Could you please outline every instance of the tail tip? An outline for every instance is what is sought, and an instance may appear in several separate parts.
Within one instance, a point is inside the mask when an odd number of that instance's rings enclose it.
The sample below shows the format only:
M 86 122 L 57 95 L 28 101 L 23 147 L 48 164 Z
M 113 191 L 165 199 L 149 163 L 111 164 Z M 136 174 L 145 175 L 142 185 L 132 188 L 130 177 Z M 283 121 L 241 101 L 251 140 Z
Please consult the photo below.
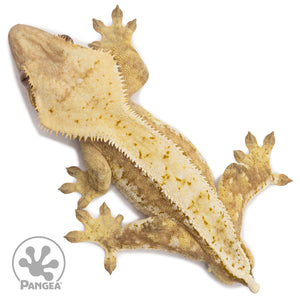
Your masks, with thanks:
M 259 291 L 260 287 L 258 283 L 257 284 L 253 278 L 247 282 L 247 284 L 249 288 L 251 291 L 251 292 L 256 293 Z

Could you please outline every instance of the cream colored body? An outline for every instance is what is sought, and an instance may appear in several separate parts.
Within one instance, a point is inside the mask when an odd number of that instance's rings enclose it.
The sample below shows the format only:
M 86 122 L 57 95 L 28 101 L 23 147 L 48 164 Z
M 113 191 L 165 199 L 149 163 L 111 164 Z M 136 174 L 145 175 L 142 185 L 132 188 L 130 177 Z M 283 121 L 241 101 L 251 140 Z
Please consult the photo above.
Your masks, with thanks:
M 29 88 L 30 100 L 38 111 L 41 124 L 53 131 L 80 138 L 83 153 L 87 168 L 86 173 L 75 167 L 67 169 L 69 173 L 79 180 L 74 184 L 64 184 L 60 189 L 66 193 L 77 191 L 83 195 L 78 204 L 77 217 L 87 227 L 84 232 L 71 232 L 65 237 L 72 242 L 87 241 L 95 241 L 106 249 L 105 267 L 110 273 L 116 267 L 116 252 L 123 249 L 144 248 L 155 248 L 175 252 L 197 260 L 204 260 L 219 279 L 227 283 L 238 281 L 249 286 L 253 292 L 258 292 L 258 286 L 252 277 L 253 257 L 241 240 L 239 235 L 243 210 L 251 197 L 268 184 L 286 184 L 290 180 L 284 175 L 273 175 L 269 166 L 269 155 L 274 143 L 273 133 L 267 137 L 262 148 L 258 147 L 254 137 L 249 133 L 246 140 L 250 153 L 247 157 L 236 151 L 236 158 L 243 162 L 229 167 L 225 171 L 217 191 L 210 171 L 205 161 L 192 144 L 179 133 L 155 118 L 148 112 L 130 101 L 130 96 L 140 88 L 147 81 L 148 73 L 144 64 L 131 44 L 131 36 L 135 28 L 135 21 L 129 22 L 126 27 L 122 26 L 122 11 L 117 7 L 113 12 L 113 26 L 107 27 L 100 21 L 94 20 L 94 28 L 103 35 L 101 42 L 95 42 L 90 45 L 94 50 L 78 46 L 64 39 L 25 25 L 17 25 L 10 31 L 10 44 L 18 67 L 25 75 Z M 109 187 L 111 179 L 131 203 L 149 218 L 121 226 L 122 216 L 112 218 L 106 205 L 102 204 L 100 217 L 94 221 L 84 209 L 93 198 L 106 192 Z

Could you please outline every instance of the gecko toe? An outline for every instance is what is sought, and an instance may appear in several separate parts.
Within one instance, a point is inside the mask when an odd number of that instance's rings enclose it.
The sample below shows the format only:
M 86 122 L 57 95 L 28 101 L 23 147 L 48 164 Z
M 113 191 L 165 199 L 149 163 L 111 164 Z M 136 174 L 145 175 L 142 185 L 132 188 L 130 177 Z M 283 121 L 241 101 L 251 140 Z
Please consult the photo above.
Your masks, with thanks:
M 73 183 L 65 183 L 58 189 L 65 194 L 76 192 L 80 193 L 83 196 L 79 199 L 78 204 L 78 209 L 82 209 L 88 206 L 89 203 L 95 198 L 103 194 L 103 191 L 99 191 L 94 188 L 90 183 L 88 179 L 88 174 L 86 171 L 82 171 L 80 168 L 76 167 L 68 167 L 67 170 L 68 174 L 73 177 L 77 179 L 77 182 Z

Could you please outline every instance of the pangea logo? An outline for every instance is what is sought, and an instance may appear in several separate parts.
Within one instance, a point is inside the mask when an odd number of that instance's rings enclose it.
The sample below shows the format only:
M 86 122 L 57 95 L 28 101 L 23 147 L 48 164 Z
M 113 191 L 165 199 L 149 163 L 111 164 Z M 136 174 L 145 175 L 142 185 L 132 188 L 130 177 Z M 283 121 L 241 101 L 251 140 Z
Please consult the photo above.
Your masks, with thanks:
M 12 264 L 15 275 L 20 282 L 20 289 L 61 289 L 61 284 L 60 280 L 65 270 L 65 256 L 60 246 L 56 242 L 46 237 L 38 236 L 36 237 L 32 237 L 27 239 L 20 244 L 15 251 L 13 257 Z

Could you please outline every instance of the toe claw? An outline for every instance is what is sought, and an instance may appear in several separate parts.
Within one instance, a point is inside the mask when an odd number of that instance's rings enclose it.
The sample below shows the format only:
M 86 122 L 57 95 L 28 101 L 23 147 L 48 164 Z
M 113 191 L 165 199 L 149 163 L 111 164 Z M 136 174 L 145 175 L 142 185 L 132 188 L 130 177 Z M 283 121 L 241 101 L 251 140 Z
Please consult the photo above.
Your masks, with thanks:
M 283 186 L 293 181 L 291 180 L 293 179 L 291 179 L 287 176 L 283 174 L 273 174 L 273 184 L 281 186 Z
M 120 9 L 118 5 L 117 5 L 115 9 L 112 12 L 112 20 L 114 25 L 121 25 L 122 23 L 123 13 L 121 9 Z
M 234 151 L 234 156 L 237 162 L 239 163 L 243 161 L 245 159 L 246 155 L 243 151 L 237 150 Z
M 76 243 L 81 242 L 88 241 L 88 239 L 86 233 L 81 231 L 73 231 L 71 232 L 70 232 L 66 235 L 63 237 L 66 238 L 69 242 L 73 243 Z
M 250 151 L 258 147 L 257 141 L 254 135 L 251 134 L 251 132 L 248 132 L 247 137 L 246 135 L 245 141 L 246 145 L 249 150 Z
M 71 183 L 66 183 L 62 185 L 59 189 L 62 193 L 67 194 L 71 193 L 76 191 L 75 186 L 75 184 Z
M 103 203 L 100 207 L 99 212 L 100 210 L 100 215 L 106 215 L 104 216 L 108 215 L 111 216 L 111 212 L 110 209 L 104 201 Z
M 115 221 L 120 227 L 121 225 L 121 224 L 124 218 L 123 216 L 119 214 L 120 215 L 117 215 L 116 219 L 115 217 Z
M 272 132 L 265 137 L 263 143 L 264 145 L 267 144 L 274 146 L 275 142 L 275 140 L 274 131 Z
M 116 267 L 116 256 L 115 252 L 111 251 L 106 251 L 106 253 L 104 261 L 104 266 L 107 271 L 111 274 L 113 274 L 112 273 Z
M 103 34 L 103 28 L 107 27 L 106 26 L 102 21 L 95 19 L 93 19 L 93 27 L 95 31 L 101 34 Z
M 274 132 L 271 132 L 270 134 L 266 136 L 263 142 L 263 147 L 262 147 L 266 154 L 267 155 L 269 155 L 271 152 L 275 143 L 275 141 Z
M 67 169 L 67 173 L 71 176 L 76 178 L 80 176 L 83 172 L 80 168 L 74 166 L 72 167 L 65 168 Z
M 137 27 L 136 23 L 136 19 L 133 20 L 127 23 L 126 28 L 130 29 L 133 33 L 135 31 Z

